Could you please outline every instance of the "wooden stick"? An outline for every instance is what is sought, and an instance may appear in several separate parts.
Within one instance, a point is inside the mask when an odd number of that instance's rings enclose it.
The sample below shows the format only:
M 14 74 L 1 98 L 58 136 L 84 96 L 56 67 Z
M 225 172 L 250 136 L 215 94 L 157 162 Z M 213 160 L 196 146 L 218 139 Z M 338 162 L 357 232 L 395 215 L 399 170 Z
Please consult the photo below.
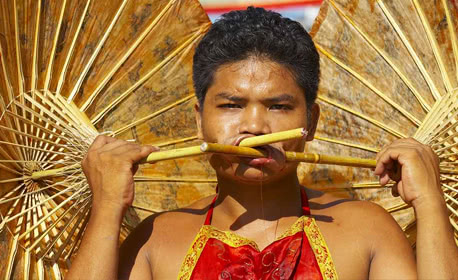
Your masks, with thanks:
M 243 139 L 238 146 L 245 147 L 251 147 L 264 145 L 288 140 L 293 139 L 305 137 L 308 133 L 305 128 L 299 128 L 290 130 L 279 132 L 258 136 Z

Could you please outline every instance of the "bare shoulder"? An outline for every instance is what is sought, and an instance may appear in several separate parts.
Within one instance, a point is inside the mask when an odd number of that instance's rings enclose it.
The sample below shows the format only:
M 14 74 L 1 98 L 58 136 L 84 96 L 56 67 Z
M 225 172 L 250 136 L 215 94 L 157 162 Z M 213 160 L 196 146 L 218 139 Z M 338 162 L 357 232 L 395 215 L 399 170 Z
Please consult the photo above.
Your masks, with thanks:
M 122 245 L 120 251 L 120 262 L 126 266 L 127 275 L 133 265 L 141 259 L 147 260 L 149 266 L 155 279 L 163 279 L 171 275 L 177 275 L 179 269 L 188 249 L 204 222 L 206 213 L 213 197 L 211 196 L 202 199 L 186 207 L 175 210 L 152 215 L 142 221 L 127 238 Z
M 172 238 L 176 240 L 175 236 L 182 236 L 188 233 L 195 235 L 204 223 L 206 214 L 214 196 L 210 196 L 199 200 L 186 207 L 162 213 L 154 220 L 153 225 L 154 228 L 152 238 L 157 239 Z
M 384 208 L 377 204 L 369 201 L 361 201 L 338 197 L 328 193 L 312 190 L 311 193 L 311 197 L 310 201 L 312 213 L 332 218 L 332 221 L 338 224 L 346 224 L 353 225 L 357 224 L 359 228 L 363 225 L 369 230 L 376 230 L 382 227 L 398 227 L 397 224 L 393 218 Z
M 401 229 L 392 216 L 382 207 L 374 203 L 366 201 L 359 201 L 337 197 L 331 194 L 307 189 L 311 211 L 329 248 L 338 273 L 342 278 L 365 279 L 369 275 L 378 275 L 378 271 L 385 265 L 384 261 L 396 261 L 397 270 L 402 271 L 412 269 L 414 260 L 410 245 Z

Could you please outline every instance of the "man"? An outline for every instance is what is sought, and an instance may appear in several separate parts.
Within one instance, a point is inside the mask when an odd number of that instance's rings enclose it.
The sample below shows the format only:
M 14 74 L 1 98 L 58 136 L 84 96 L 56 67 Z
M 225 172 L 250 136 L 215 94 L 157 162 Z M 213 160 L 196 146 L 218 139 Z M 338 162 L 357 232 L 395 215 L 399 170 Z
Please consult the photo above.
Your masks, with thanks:
M 156 149 L 101 136 L 94 141 L 82 165 L 93 193 L 93 206 L 90 219 L 77 256 L 66 279 L 249 279 L 325 279 L 338 277 L 342 279 L 451 279 L 458 274 L 458 255 L 440 186 L 438 160 L 431 149 L 411 139 L 400 140 L 383 149 L 377 156 L 376 173 L 384 185 L 391 179 L 398 181 L 393 190 L 414 207 L 418 226 L 416 262 L 408 242 L 399 226 L 385 210 L 369 202 L 339 200 L 329 194 L 307 189 L 299 185 L 296 170 L 297 164 L 285 161 L 284 151 L 303 151 L 305 142 L 312 141 L 319 116 L 319 107 L 315 102 L 319 74 L 318 55 L 308 34 L 298 23 L 259 8 L 248 8 L 247 10 L 228 13 L 214 25 L 198 46 L 194 59 L 194 84 L 199 102 L 196 106 L 196 119 L 200 138 L 210 142 L 237 145 L 244 138 L 301 127 L 307 127 L 308 135 L 305 140 L 294 140 L 258 147 L 272 155 L 267 158 L 251 159 L 215 154 L 209 160 L 218 177 L 218 194 L 196 202 L 186 209 L 154 215 L 144 220 L 118 250 L 119 231 L 123 215 L 135 196 L 133 178 L 139 161 Z M 401 168 L 400 179 L 394 175 L 395 168 Z

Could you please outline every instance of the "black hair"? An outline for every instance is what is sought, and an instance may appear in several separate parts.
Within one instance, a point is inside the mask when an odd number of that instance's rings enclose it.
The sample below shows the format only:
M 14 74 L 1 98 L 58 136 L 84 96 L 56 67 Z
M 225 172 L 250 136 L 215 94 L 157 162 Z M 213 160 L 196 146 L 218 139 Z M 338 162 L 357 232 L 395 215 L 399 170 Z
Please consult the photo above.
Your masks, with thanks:
M 193 60 L 193 79 L 196 95 L 202 108 L 207 90 L 212 84 L 215 71 L 222 65 L 244 60 L 252 56 L 265 57 L 289 69 L 293 75 L 298 85 L 303 89 L 308 108 L 314 103 L 316 98 L 319 80 L 319 55 L 310 36 L 300 23 L 284 17 L 275 12 L 266 10 L 262 8 L 249 7 L 245 10 L 232 11 L 223 15 L 220 20 L 216 21 L 197 46 Z

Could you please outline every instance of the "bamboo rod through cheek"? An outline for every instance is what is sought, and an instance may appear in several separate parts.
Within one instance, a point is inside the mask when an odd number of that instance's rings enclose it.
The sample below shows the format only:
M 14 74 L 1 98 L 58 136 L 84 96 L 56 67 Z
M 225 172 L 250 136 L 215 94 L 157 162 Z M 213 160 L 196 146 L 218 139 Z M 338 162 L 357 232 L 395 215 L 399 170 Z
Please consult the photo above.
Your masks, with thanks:
M 306 137 L 308 132 L 305 128 L 299 128 L 290 130 L 279 132 L 258 136 L 251 137 L 243 139 L 238 146 L 245 147 L 252 147 L 264 145 L 299 138 Z
M 306 154 L 306 153 L 293 152 L 287 151 L 285 154 L 287 161 L 304 162 L 308 163 L 327 164 L 350 166 L 357 167 L 370 168 L 374 168 L 376 165 L 376 161 L 372 159 L 351 158 L 347 157 L 333 156 L 323 155 L 311 153 Z M 204 142 L 201 146 L 201 150 L 208 153 L 219 153 L 230 154 L 238 156 L 255 157 L 267 157 L 267 154 L 253 148 L 228 145 L 217 144 L 213 143 L 208 143 Z

